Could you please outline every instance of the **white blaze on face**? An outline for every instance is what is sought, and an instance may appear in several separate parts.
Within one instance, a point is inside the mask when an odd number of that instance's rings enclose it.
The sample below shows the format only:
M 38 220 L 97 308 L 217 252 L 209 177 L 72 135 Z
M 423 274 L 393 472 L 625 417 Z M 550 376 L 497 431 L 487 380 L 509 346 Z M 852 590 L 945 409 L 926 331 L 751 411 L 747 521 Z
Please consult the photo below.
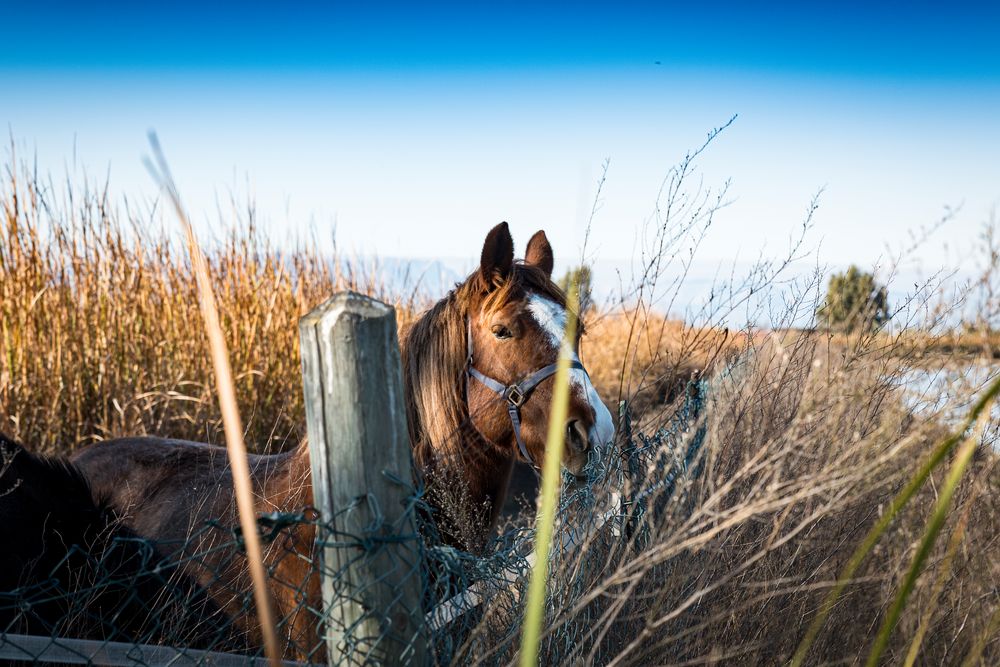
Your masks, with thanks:
M 606 444 L 614 438 L 614 425 L 610 412 L 601 399 L 586 372 L 580 369 L 570 368 L 570 379 L 572 387 L 583 396 L 594 412 L 594 424 L 588 434 L 591 444 Z M 559 349 L 565 334 L 567 316 L 565 308 L 546 298 L 534 294 L 529 297 L 528 309 L 540 327 L 547 335 L 554 351 Z M 574 350 L 571 358 L 575 361 L 580 361 Z

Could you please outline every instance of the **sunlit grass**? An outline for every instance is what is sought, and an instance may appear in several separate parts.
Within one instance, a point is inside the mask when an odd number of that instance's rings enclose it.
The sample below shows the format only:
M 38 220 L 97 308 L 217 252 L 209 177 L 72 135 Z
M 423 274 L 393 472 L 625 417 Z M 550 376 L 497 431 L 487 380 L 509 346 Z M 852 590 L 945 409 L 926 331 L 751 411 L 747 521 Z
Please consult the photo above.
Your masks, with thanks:
M 151 172 L 170 201 L 181 225 L 197 284 L 199 304 L 204 324 L 223 424 L 227 449 L 241 529 L 254 591 L 255 609 L 269 664 L 273 667 L 281 666 L 281 654 L 273 602 L 270 594 L 262 551 L 250 471 L 245 443 L 243 439 L 243 428 L 233 380 L 228 347 L 219 320 L 218 308 L 205 259 L 155 134 L 149 136 L 157 163 L 148 163 Z
M 0 190 L 0 428 L 39 451 L 66 453 L 96 440 L 125 435 L 151 434 L 222 443 L 221 416 L 212 395 L 212 367 L 206 351 L 195 277 L 174 220 L 162 215 L 161 207 L 112 206 L 98 188 L 66 186 L 65 192 L 12 170 Z M 219 306 L 220 321 L 230 347 L 237 396 L 246 416 L 246 439 L 252 451 L 272 451 L 292 446 L 305 436 L 296 320 L 337 289 L 354 289 L 398 303 L 403 322 L 416 305 L 388 293 L 377 279 L 334 257 L 324 257 L 305 247 L 291 251 L 277 250 L 257 228 L 252 219 L 231 219 L 220 239 L 209 239 L 205 259 Z

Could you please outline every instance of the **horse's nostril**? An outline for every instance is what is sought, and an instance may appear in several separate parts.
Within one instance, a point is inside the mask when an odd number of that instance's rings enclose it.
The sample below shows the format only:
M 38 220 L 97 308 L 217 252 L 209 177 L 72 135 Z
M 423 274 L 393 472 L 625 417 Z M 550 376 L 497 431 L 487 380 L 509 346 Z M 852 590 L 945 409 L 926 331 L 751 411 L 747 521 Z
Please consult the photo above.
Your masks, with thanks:
M 579 453 L 586 452 L 589 447 L 589 440 L 586 429 L 580 421 L 574 419 L 567 422 L 567 441 L 572 449 Z

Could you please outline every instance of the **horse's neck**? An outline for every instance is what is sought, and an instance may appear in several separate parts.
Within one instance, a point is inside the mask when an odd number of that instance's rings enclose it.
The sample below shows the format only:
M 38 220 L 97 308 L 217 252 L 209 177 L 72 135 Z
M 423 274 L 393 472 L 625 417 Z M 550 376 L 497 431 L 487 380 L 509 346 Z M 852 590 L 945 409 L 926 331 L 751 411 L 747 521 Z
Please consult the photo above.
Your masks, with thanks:
M 402 352 L 407 393 L 407 410 L 416 463 L 425 475 L 430 498 L 463 496 L 470 506 L 456 509 L 460 514 L 473 513 L 477 524 L 490 534 L 496 525 L 505 500 L 513 466 L 512 449 L 505 449 L 487 441 L 472 427 L 466 396 L 450 393 L 462 383 L 467 355 L 466 340 L 466 317 L 458 302 L 460 298 L 453 292 L 401 334 Z M 440 392 L 431 400 L 424 400 L 420 390 Z
M 508 489 L 514 466 L 515 458 L 485 441 L 477 431 L 462 437 L 459 448 L 470 457 L 475 457 L 474 461 L 467 460 L 461 463 L 459 473 L 461 481 L 454 480 L 452 473 L 456 472 L 454 468 L 442 475 L 432 474 L 430 484 L 436 478 L 440 483 L 449 484 L 459 483 L 465 485 L 470 505 L 479 516 L 478 523 L 491 534 L 496 526 L 506 500 Z M 441 461 L 439 465 L 454 466 L 454 461 Z
M 489 509 L 488 526 L 490 533 L 496 528 L 508 494 L 508 490 L 514 467 L 515 461 L 514 457 L 498 457 L 494 466 L 480 468 L 478 473 L 481 477 L 478 488 L 483 489 L 483 497 L 479 500 L 487 500 Z

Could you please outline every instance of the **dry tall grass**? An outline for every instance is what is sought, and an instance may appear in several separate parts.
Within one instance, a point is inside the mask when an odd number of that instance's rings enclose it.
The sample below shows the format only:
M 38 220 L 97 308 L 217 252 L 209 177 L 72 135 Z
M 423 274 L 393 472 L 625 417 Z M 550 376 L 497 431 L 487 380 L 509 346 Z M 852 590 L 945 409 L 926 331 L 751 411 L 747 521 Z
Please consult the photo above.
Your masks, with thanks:
M 585 572 L 585 592 L 570 606 L 550 614 L 542 641 L 549 660 L 610 664 L 774 664 L 788 659 L 847 558 L 897 488 L 946 429 L 946 414 L 976 391 L 958 375 L 935 410 L 918 412 L 902 397 L 901 380 L 913 364 L 913 350 L 902 337 L 871 337 L 847 342 L 812 333 L 728 332 L 705 317 L 697 327 L 665 320 L 648 307 L 657 277 L 677 266 L 668 262 L 675 239 L 655 241 L 676 229 L 667 215 L 653 244 L 638 307 L 625 303 L 590 320 L 582 354 L 596 385 L 610 405 L 627 398 L 639 417 L 638 427 L 650 431 L 667 421 L 687 379 L 728 367 L 725 380 L 713 380 L 702 471 L 683 482 L 683 493 L 643 519 L 652 536 L 646 546 L 605 534 L 553 576 L 579 587 Z M 220 417 L 210 394 L 212 371 L 205 347 L 193 273 L 177 237 L 154 210 L 112 205 L 104 189 L 61 189 L 12 168 L 2 187 L 3 227 L 0 231 L 0 428 L 41 451 L 63 453 L 98 439 L 129 434 L 150 434 L 222 442 Z M 207 256 L 251 449 L 282 450 L 304 435 L 296 319 L 335 290 L 349 287 L 398 303 L 403 323 L 422 305 L 311 251 L 278 252 L 255 227 L 252 213 L 233 224 Z M 920 635 L 918 664 L 957 663 L 979 646 L 986 664 L 1000 663 L 1000 642 L 989 624 L 1000 608 L 1000 480 L 993 451 L 983 447 L 961 487 L 944 534 L 892 637 L 887 662 L 900 662 Z M 809 657 L 812 663 L 853 663 L 863 660 L 933 505 L 938 475 L 892 527 L 838 604 Z M 717 200 L 674 209 L 686 226 L 676 238 L 690 238 L 719 205 Z M 744 291 L 760 294 L 783 264 L 751 274 Z M 711 312 L 716 315 L 745 301 L 740 289 L 730 289 L 728 301 Z M 584 629 L 570 647 L 555 638 L 569 626 Z M 666 190 L 669 196 L 681 196 L 684 164 Z M 947 356 L 923 357 L 922 366 L 949 365 Z M 804 292 L 792 309 L 812 307 Z M 487 659 L 470 645 L 467 660 Z
M 66 186 L 64 191 L 14 171 L 0 190 L 4 217 L 0 245 L 0 429 L 42 451 L 65 453 L 96 440 L 143 433 L 221 443 L 221 418 L 210 394 L 213 373 L 205 349 L 195 278 L 173 221 L 154 207 L 140 211 L 110 203 L 104 188 Z M 239 401 L 247 417 L 246 440 L 254 451 L 278 451 L 304 436 L 297 319 L 338 289 L 353 289 L 396 304 L 404 327 L 424 304 L 414 293 L 397 293 L 380 281 L 376 272 L 305 249 L 279 252 L 257 228 L 252 211 L 229 221 L 221 240 L 206 253 L 231 354 Z M 669 403 L 683 384 L 744 346 L 746 336 L 686 325 L 660 317 L 615 311 L 591 317 L 583 352 L 588 369 L 603 398 L 611 405 L 628 396 L 640 413 Z
M 607 405 L 614 406 L 626 398 L 642 424 L 657 425 L 690 381 L 709 375 L 748 347 L 750 335 L 745 332 L 732 332 L 724 328 L 689 326 L 683 322 L 656 315 L 637 316 L 631 312 L 619 309 L 588 316 L 586 339 L 583 346 L 583 358 L 591 378 Z
M 901 368 L 886 370 L 864 352 L 844 358 L 842 349 L 830 349 L 825 341 L 803 335 L 790 348 L 769 341 L 752 355 L 734 380 L 716 384 L 708 418 L 703 473 L 687 482 L 687 502 L 671 504 L 661 515 L 647 518 L 653 537 L 648 548 L 609 554 L 609 567 L 592 585 L 587 604 L 566 614 L 596 614 L 594 642 L 581 642 L 579 656 L 619 664 L 713 663 L 778 664 L 790 658 L 817 608 L 858 542 L 920 460 L 940 438 L 944 430 L 938 420 L 914 416 L 901 401 L 895 381 Z M 922 665 L 960 662 L 984 634 L 989 617 L 1000 604 L 1000 562 L 994 556 L 1000 534 L 1000 486 L 995 453 L 982 449 L 946 530 L 953 531 L 965 517 L 962 547 L 946 562 L 947 539 L 937 549 L 892 639 L 887 664 L 900 663 L 924 616 L 928 628 L 920 652 Z M 810 654 L 809 663 L 861 662 L 908 563 L 935 499 L 943 470 L 898 520 L 841 599 Z M 998 658 L 998 637 L 988 637 L 988 661 Z
M 41 451 L 65 453 L 96 440 L 125 435 L 151 434 L 222 443 L 221 417 L 211 396 L 212 368 L 206 350 L 194 276 L 173 220 L 153 207 L 142 210 L 110 203 L 105 190 L 67 185 L 64 191 L 12 168 L 0 188 L 3 210 L 0 251 L 0 429 Z M 404 316 L 415 308 L 412 295 L 406 302 L 389 294 L 376 278 L 305 249 L 280 253 L 256 230 L 252 211 L 243 219 L 234 219 L 207 257 L 220 314 L 230 348 L 239 401 L 246 417 L 246 441 L 254 451 L 276 451 L 304 436 L 297 319 L 337 289 L 352 288 L 399 303 Z
M 542 645 L 542 664 L 784 664 L 790 659 L 817 610 L 857 545 L 913 471 L 948 431 L 939 414 L 914 414 L 900 384 L 909 370 L 906 357 L 880 345 L 845 348 L 822 334 L 756 337 L 737 361 L 711 383 L 710 404 L 700 423 L 707 428 L 698 473 L 684 478 L 674 494 L 653 494 L 632 535 L 648 531 L 648 542 L 617 535 L 609 523 L 553 573 L 552 590 L 563 605 L 550 610 Z M 892 636 L 883 664 L 901 664 L 908 652 L 916 651 L 917 664 L 956 664 L 982 650 L 972 664 L 996 664 L 1000 654 L 994 619 L 1000 606 L 1000 474 L 997 453 L 983 444 L 959 492 L 943 533 Z M 895 522 L 837 602 L 807 658 L 807 664 L 854 664 L 863 662 L 915 550 L 945 474 L 941 469 Z M 509 625 L 518 607 L 514 599 L 495 603 L 460 655 L 471 664 L 510 660 L 510 649 L 487 640 Z M 659 479 L 654 462 L 678 455 L 678 442 L 667 439 L 647 460 L 648 486 Z M 956 391 L 971 395 L 977 389 L 956 375 Z

